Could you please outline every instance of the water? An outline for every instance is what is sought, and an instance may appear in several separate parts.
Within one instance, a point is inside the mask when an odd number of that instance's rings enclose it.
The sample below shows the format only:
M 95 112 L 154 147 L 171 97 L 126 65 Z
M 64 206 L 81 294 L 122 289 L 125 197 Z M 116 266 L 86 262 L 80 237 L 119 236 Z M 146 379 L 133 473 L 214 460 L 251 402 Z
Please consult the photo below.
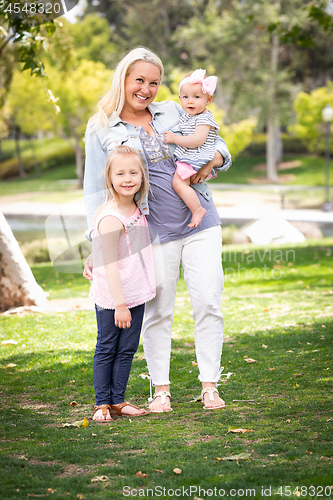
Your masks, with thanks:
M 29 218 L 14 216 L 16 217 L 5 217 L 12 230 L 16 239 L 21 243 L 27 243 L 34 240 L 42 240 L 46 238 L 45 227 L 45 218 Z M 82 234 L 82 238 L 84 239 L 84 234 L 87 228 L 86 218 L 78 218 L 76 217 L 72 219 L 66 218 L 66 225 L 68 232 Z

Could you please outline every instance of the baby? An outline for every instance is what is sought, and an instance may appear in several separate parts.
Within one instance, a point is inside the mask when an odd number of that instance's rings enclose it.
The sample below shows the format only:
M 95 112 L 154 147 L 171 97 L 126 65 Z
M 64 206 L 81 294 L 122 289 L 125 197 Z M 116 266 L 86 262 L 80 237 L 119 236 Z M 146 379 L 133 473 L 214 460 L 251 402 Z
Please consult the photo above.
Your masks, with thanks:
M 213 99 L 213 94 L 216 88 L 217 76 L 205 77 L 206 70 L 196 69 L 191 75 L 186 77 L 180 82 L 179 90 L 181 105 L 185 112 L 180 119 L 180 128 L 183 135 L 178 135 L 170 131 L 165 131 L 165 142 L 176 144 L 175 154 L 177 167 L 173 180 L 173 188 L 192 212 L 192 218 L 189 227 L 197 227 L 207 212 L 201 205 L 196 192 L 190 186 L 190 177 L 196 174 L 198 170 L 214 158 L 216 151 L 216 140 L 218 136 L 219 126 L 215 121 L 212 113 L 206 109 Z M 206 180 L 216 177 L 214 168 Z

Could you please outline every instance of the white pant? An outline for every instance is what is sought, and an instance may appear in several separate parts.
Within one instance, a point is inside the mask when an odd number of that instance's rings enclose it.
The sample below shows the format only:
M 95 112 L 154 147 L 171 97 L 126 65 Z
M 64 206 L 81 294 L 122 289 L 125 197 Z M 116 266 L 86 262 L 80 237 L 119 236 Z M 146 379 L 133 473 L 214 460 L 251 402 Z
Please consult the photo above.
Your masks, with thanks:
M 217 383 L 220 376 L 220 364 L 223 340 L 223 317 L 221 313 L 221 295 L 224 283 L 221 257 L 222 247 L 221 226 L 215 226 L 188 237 L 158 245 L 153 245 L 157 285 L 156 297 L 146 304 L 142 340 L 149 371 L 154 385 L 168 385 L 171 347 L 171 329 L 176 293 L 176 288 L 179 277 L 179 267 L 182 262 L 185 281 L 189 291 L 192 305 L 195 324 L 195 342 L 200 381 Z

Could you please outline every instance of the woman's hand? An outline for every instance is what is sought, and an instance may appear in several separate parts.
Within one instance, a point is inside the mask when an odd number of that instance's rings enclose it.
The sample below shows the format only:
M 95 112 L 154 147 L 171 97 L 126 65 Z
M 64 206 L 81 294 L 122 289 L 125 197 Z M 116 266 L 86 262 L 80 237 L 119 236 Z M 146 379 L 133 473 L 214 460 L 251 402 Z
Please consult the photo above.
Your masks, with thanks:
M 123 305 L 117 306 L 115 308 L 115 316 L 114 314 L 115 322 L 115 326 L 116 326 L 123 329 L 128 328 L 130 327 L 131 321 L 131 315 L 130 311 L 127 307 L 126 304 L 121 304 Z
M 87 279 L 88 280 L 92 280 L 93 278 L 92 269 L 93 271 L 93 263 L 92 252 L 83 263 L 84 267 L 83 277 Z
M 199 169 L 195 175 L 191 176 L 190 181 L 191 184 L 195 184 L 199 183 L 204 182 L 211 172 L 214 167 L 218 167 L 222 166 L 224 162 L 224 158 L 223 157 L 219 151 L 216 151 L 214 158 L 204 166 Z
M 212 160 L 204 166 L 199 169 L 194 175 L 190 177 L 190 183 L 193 184 L 204 182 L 211 172 L 211 171 L 214 166 L 214 160 Z

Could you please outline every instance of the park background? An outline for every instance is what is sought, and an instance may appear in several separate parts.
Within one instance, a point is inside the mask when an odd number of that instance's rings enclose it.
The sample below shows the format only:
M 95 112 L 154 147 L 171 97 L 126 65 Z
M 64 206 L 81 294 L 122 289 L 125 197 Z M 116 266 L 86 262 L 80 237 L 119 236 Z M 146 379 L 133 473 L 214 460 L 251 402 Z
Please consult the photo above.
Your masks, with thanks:
M 0 208 L 12 228 L 36 280 L 49 297 L 44 307 L 19 307 L 0 316 L 1 474 L 2 499 L 11 499 L 37 496 L 57 498 L 124 498 L 124 487 L 147 499 L 158 485 L 166 489 L 165 498 L 176 497 L 176 489 L 194 487 L 190 497 L 204 498 L 215 487 L 236 498 L 244 497 L 248 488 L 257 499 L 263 496 L 262 486 L 276 498 L 287 496 L 309 498 L 332 495 L 332 294 L 332 214 L 327 147 L 329 125 L 323 121 L 322 110 L 333 103 L 333 28 L 331 3 L 324 1 L 238 0 L 80 1 L 76 14 L 30 29 L 19 16 L 6 16 L 0 9 Z M 87 299 L 89 285 L 74 268 L 66 272 L 51 262 L 45 230 L 49 213 L 65 204 L 70 212 L 80 212 L 75 223 L 83 235 L 85 225 L 82 200 L 82 184 L 84 168 L 84 132 L 88 118 L 95 112 L 98 99 L 106 92 L 115 66 L 127 50 L 142 44 L 157 52 L 165 65 L 165 77 L 157 98 L 178 100 L 178 83 L 186 73 L 200 66 L 218 77 L 218 86 L 211 109 L 233 156 L 233 166 L 209 183 L 223 223 L 225 286 L 221 304 L 225 320 L 224 368 L 219 387 L 228 407 L 220 412 L 204 412 L 200 402 L 190 300 L 181 271 L 172 330 L 172 414 L 138 419 L 119 419 L 103 429 L 90 421 L 93 406 L 92 361 L 96 332 L 94 313 Z M 146 363 L 141 345 L 134 361 L 127 394 L 129 400 L 142 406 L 150 395 Z M 254 245 L 245 232 L 251 222 L 264 216 L 270 217 L 271 244 Z M 279 243 L 273 229 L 285 217 L 307 238 L 303 243 Z M 87 417 L 88 427 L 62 427 Z

